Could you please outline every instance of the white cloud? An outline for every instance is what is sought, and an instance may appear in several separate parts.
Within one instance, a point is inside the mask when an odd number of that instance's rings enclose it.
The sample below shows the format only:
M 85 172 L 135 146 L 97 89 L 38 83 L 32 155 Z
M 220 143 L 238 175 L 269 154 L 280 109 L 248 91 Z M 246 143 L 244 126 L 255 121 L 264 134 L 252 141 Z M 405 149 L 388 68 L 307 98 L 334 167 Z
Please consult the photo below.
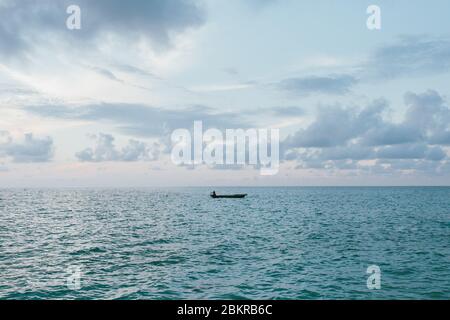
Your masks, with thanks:
M 151 145 L 147 144 L 147 143 L 131 139 L 122 149 L 118 150 L 114 143 L 115 139 L 112 135 L 100 133 L 92 138 L 96 139 L 94 148 L 88 148 L 76 153 L 76 157 L 83 162 L 98 162 L 121 161 L 125 162 L 144 161 L 153 161 L 158 159 L 160 151 L 159 144 L 155 143 Z
M 43 162 L 47 162 L 51 160 L 53 156 L 53 141 L 50 137 L 42 138 L 35 138 L 31 132 L 24 135 L 24 139 L 21 141 L 15 141 L 9 133 L 3 130 L 0 134 L 0 158 L 10 158 L 13 162 L 22 163 Z

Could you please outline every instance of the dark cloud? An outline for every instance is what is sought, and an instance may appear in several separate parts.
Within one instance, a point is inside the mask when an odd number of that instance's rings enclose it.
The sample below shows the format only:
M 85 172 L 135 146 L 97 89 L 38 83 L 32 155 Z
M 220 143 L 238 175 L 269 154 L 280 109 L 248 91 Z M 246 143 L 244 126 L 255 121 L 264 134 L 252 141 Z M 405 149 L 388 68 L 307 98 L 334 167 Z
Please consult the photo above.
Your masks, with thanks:
M 395 78 L 400 76 L 417 75 L 422 75 L 446 72 L 450 71 L 450 39 L 446 38 L 434 38 L 426 36 L 405 36 L 399 38 L 395 43 L 384 46 L 375 51 L 367 64 L 362 67 L 362 75 L 385 79 Z
M 426 155 L 426 159 L 428 160 L 435 161 L 439 161 L 444 160 L 447 156 L 443 149 L 441 147 L 435 146 L 436 147 L 427 148 Z
M 377 159 L 374 164 L 369 165 L 365 165 L 351 159 L 335 160 L 329 160 L 317 158 L 307 158 L 305 157 L 298 161 L 297 169 L 306 169 L 325 170 L 341 174 L 343 170 L 361 173 L 367 173 L 381 175 L 391 175 L 395 173 L 405 174 L 420 173 L 428 175 L 442 175 L 450 173 L 450 161 L 437 161 L 425 158 L 426 159 Z
M 414 142 L 424 139 L 419 129 L 415 127 L 412 127 L 406 124 L 401 124 L 385 123 L 384 126 L 369 129 L 362 139 L 362 144 L 370 146 L 391 145 Z
M 121 150 L 117 149 L 114 143 L 115 139 L 112 135 L 101 133 L 93 137 L 95 140 L 95 146 L 92 148 L 88 148 L 76 153 L 76 157 L 81 161 L 86 162 L 122 161 L 128 162 L 143 161 L 150 161 L 157 160 L 160 154 L 159 145 L 156 143 L 150 145 L 144 142 L 131 139 Z
M 421 159 L 425 158 L 426 153 L 427 149 L 428 149 L 426 145 L 422 144 L 403 144 L 401 145 L 397 145 L 381 147 L 376 154 L 376 158 L 383 159 Z
M 136 136 L 155 137 L 160 137 L 169 133 L 178 128 L 185 128 L 190 129 L 193 125 L 194 121 L 201 120 L 206 127 L 223 128 L 246 128 L 250 125 L 240 117 L 240 115 L 232 113 L 214 113 L 212 109 L 204 106 L 195 106 L 178 110 L 172 109 L 165 109 L 136 104 L 102 103 L 76 107 L 70 107 L 63 105 L 52 105 L 30 106 L 25 108 L 26 111 L 40 116 L 47 117 L 70 120 L 86 120 L 90 121 L 112 123 L 117 125 L 117 129 L 123 133 Z
M 326 94 L 341 95 L 349 93 L 351 89 L 358 81 L 351 75 L 330 75 L 328 76 L 313 76 L 298 78 L 291 78 L 280 81 L 276 86 L 280 89 L 298 95 L 306 95 L 318 93 Z
M 450 114 L 450 110 L 445 104 L 444 98 L 432 89 L 420 94 L 406 93 L 404 99 L 405 103 L 408 107 L 403 122 L 399 123 L 393 123 L 385 122 L 382 126 L 370 129 L 364 136 L 362 140 L 362 144 L 375 146 L 380 145 L 389 145 L 425 141 L 431 144 L 448 144 L 449 140 L 446 139 L 449 133 Z
M 47 162 L 51 160 L 53 156 L 53 140 L 49 137 L 41 139 L 34 137 L 32 133 L 25 134 L 23 141 L 19 142 L 15 141 L 7 131 L 0 131 L 0 158 L 6 157 L 7 158 L 11 158 L 13 162 L 22 163 Z
M 133 0 L 129 1 L 115 0 L 62 0 L 58 1 L 50 0 L 24 0 L 22 1 L 5 1 L 0 7 L 0 53 L 4 55 L 18 54 L 30 51 L 32 47 L 41 45 L 48 40 L 71 41 L 83 41 L 84 47 L 89 43 L 95 46 L 101 36 L 114 35 L 132 41 L 143 39 L 147 40 L 159 47 L 166 47 L 170 45 L 171 39 L 171 34 L 181 32 L 187 28 L 197 26 L 204 22 L 204 11 L 195 0 Z M 81 9 L 81 30 L 73 31 L 68 30 L 65 25 L 68 15 L 65 11 L 69 5 L 79 5 Z
M 450 145 L 450 130 L 445 130 L 447 131 L 438 132 L 433 135 L 430 139 L 430 143 L 434 144 L 445 145 Z
M 323 160 L 360 160 L 373 159 L 375 155 L 373 148 L 352 144 L 344 147 L 325 148 L 321 150 L 319 158 Z

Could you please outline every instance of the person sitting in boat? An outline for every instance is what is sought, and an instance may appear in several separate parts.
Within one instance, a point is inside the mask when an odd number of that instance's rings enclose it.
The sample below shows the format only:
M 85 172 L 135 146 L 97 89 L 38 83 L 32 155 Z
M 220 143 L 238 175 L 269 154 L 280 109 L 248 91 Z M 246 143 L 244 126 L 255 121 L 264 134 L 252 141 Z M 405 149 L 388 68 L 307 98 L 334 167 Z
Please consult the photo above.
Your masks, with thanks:
M 216 192 L 214 191 L 210 194 L 214 197 L 216 197 Z

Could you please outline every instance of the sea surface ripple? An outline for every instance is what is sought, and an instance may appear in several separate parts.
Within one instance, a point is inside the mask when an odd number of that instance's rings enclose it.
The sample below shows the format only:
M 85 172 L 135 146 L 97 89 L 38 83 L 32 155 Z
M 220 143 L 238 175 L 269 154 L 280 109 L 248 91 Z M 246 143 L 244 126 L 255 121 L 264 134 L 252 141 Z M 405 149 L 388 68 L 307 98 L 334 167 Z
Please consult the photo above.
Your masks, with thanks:
M 211 199 L 207 188 L 139 189 L 0 189 L 0 299 L 450 299 L 450 187 L 361 188 L 318 188 L 220 188 L 219 193 L 249 193 L 246 199 Z M 372 264 L 381 268 L 381 290 L 367 289 L 367 268 Z M 78 288 L 71 287 L 74 267 L 81 271 Z

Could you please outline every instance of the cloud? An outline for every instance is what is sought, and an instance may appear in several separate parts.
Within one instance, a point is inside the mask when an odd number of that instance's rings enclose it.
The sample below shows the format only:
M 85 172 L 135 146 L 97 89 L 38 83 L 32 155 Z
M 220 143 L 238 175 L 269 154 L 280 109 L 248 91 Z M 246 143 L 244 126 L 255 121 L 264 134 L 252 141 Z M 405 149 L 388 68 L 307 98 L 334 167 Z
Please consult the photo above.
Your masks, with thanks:
M 157 160 L 159 156 L 159 145 L 156 143 L 149 145 L 147 143 L 131 139 L 121 150 L 117 149 L 114 143 L 115 139 L 112 135 L 101 133 L 93 137 L 95 140 L 95 146 L 92 148 L 87 148 L 77 153 L 76 154 L 77 159 L 83 162 L 94 162 L 117 161 L 131 162 L 140 161 L 150 161 Z
M 227 74 L 231 76 L 237 76 L 239 75 L 239 71 L 236 68 L 232 67 L 227 67 L 229 68 L 224 68 L 223 71 Z
M 367 64 L 362 67 L 362 75 L 367 74 L 373 77 L 384 79 L 389 79 L 402 76 L 417 75 L 422 75 L 447 72 L 450 70 L 450 39 L 424 36 L 405 36 L 399 38 L 395 43 L 381 47 L 371 56 Z
M 257 11 L 261 10 L 265 8 L 278 2 L 280 1 L 278 0 L 244 0 L 243 2 L 251 8 Z
M 71 42 L 88 41 L 95 46 L 99 44 L 99 39 L 114 36 L 133 41 L 144 39 L 156 46 L 164 48 L 170 46 L 172 34 L 181 32 L 188 28 L 201 25 L 204 21 L 204 10 L 199 6 L 197 1 L 185 0 L 134 0 L 125 2 L 121 0 L 63 0 L 59 1 L 47 0 L 28 0 L 24 1 L 3 1 L 0 7 L 0 53 L 7 56 L 28 53 L 35 46 L 45 45 L 48 41 L 57 39 Z M 81 7 L 81 30 L 71 31 L 66 28 L 65 23 L 68 16 L 66 12 L 67 6 L 76 4 Z
M 408 92 L 405 96 L 405 102 L 408 106 L 408 110 L 405 119 L 405 124 L 418 128 L 429 143 L 434 144 L 450 145 L 450 110 L 443 97 L 437 92 L 433 90 L 429 90 L 420 94 Z
M 20 142 L 16 142 L 9 133 L 5 131 L 0 131 L 0 158 L 6 157 L 7 158 L 11 158 L 13 162 L 22 163 L 47 162 L 51 160 L 53 156 L 53 140 L 49 137 L 41 139 L 35 137 L 30 133 L 24 134 L 24 140 Z
M 370 106 L 360 111 L 350 108 L 346 108 L 339 106 L 325 108 L 321 107 L 315 121 L 309 127 L 300 130 L 295 134 L 288 137 L 284 144 L 286 148 L 299 147 L 307 148 L 316 147 L 333 147 L 346 144 L 350 140 L 356 138 L 367 131 L 371 128 L 376 127 L 382 122 L 382 118 L 381 114 L 388 104 L 383 100 L 378 100 L 373 102 Z
M 194 121 L 202 120 L 205 126 L 219 128 L 246 128 L 250 125 L 242 119 L 240 115 L 232 113 L 214 113 L 211 108 L 203 106 L 194 106 L 182 109 L 166 109 L 136 104 L 114 103 L 101 103 L 76 107 L 72 107 L 64 105 L 51 105 L 31 106 L 25 107 L 25 111 L 44 117 L 48 117 L 69 120 L 83 120 L 96 122 L 101 121 L 116 124 L 119 131 L 123 133 L 135 136 L 152 137 L 158 137 L 170 133 L 174 130 L 180 128 L 192 128 Z
M 370 55 L 365 63 L 361 64 L 356 64 L 349 66 L 351 70 L 347 73 L 324 75 L 314 75 L 303 77 L 293 77 L 279 81 L 274 85 L 279 89 L 294 94 L 302 96 L 313 94 L 342 95 L 349 94 L 357 84 L 366 82 L 369 80 L 383 80 L 409 76 L 419 76 L 445 73 L 450 71 L 450 38 L 446 37 L 414 36 L 401 36 L 393 43 L 382 46 L 377 49 Z
M 428 148 L 425 144 L 403 144 L 401 145 L 397 145 L 381 147 L 377 152 L 375 157 L 379 159 L 421 159 L 425 158 L 425 155 Z
M 356 144 L 351 144 L 343 147 L 323 148 L 316 148 L 295 154 L 295 156 L 290 158 L 293 159 L 297 158 L 313 160 L 321 162 L 331 160 L 357 160 L 355 161 L 364 160 L 389 159 L 423 159 L 435 161 L 439 161 L 443 160 L 447 157 L 442 148 L 437 146 L 431 147 L 424 144 L 407 144 L 379 147 L 375 148 L 363 146 Z
M 369 129 L 362 139 L 362 144 L 370 146 L 391 145 L 414 142 L 424 139 L 419 129 L 415 127 L 412 127 L 406 124 L 401 124 L 385 123 L 383 127 Z
M 152 73 L 143 69 L 136 67 L 132 65 L 126 64 L 116 64 L 115 67 L 117 69 L 120 71 L 127 73 L 134 74 L 140 76 L 148 77 L 157 79 L 161 80 L 162 79 Z
M 430 139 L 430 143 L 435 144 L 446 145 L 450 145 L 450 130 L 445 130 L 447 131 L 443 131 L 435 133 Z
M 446 138 L 450 130 L 450 110 L 444 98 L 435 91 L 429 90 L 420 94 L 406 93 L 404 98 L 407 108 L 402 121 L 394 123 L 383 116 L 384 111 L 389 109 L 386 100 L 377 100 L 364 108 L 345 108 L 340 106 L 320 109 L 316 118 L 307 128 L 299 130 L 294 134 L 287 137 L 282 143 L 282 151 L 285 160 L 297 160 L 300 168 L 331 169 L 342 169 L 343 164 L 346 169 L 368 169 L 358 161 L 365 160 L 377 160 L 377 169 L 387 173 L 388 168 L 400 168 L 402 160 L 415 165 L 409 170 L 430 170 L 434 172 L 443 172 L 443 168 L 447 166 L 448 156 L 445 148 L 448 144 Z M 395 166 L 390 165 L 395 162 Z
M 445 104 L 444 98 L 437 92 L 433 90 L 429 90 L 419 94 L 409 92 L 405 94 L 404 99 L 407 109 L 403 122 L 399 123 L 394 123 L 384 122 L 383 126 L 370 129 L 363 138 L 362 143 L 366 145 L 387 145 L 418 142 L 423 141 L 433 144 L 439 144 L 444 145 L 450 142 L 448 138 L 450 132 L 448 124 L 450 123 L 450 110 Z
M 388 108 L 388 102 L 382 99 L 376 100 L 364 108 L 347 108 L 340 106 L 321 107 L 316 118 L 309 127 L 299 130 L 296 134 L 289 136 L 285 142 L 286 147 L 334 147 L 347 144 L 353 139 L 357 139 L 362 146 L 379 146 L 421 142 L 431 144 L 448 145 L 450 141 L 446 140 L 450 133 L 450 110 L 443 98 L 439 93 L 433 90 L 429 90 L 421 94 L 417 94 L 409 92 L 405 94 L 404 99 L 407 108 L 403 121 L 395 123 L 384 119 L 383 114 Z
M 428 160 L 435 161 L 439 161 L 444 160 L 447 156 L 447 155 L 441 147 L 435 146 L 436 147 L 428 148 L 427 147 L 426 155 L 426 159 Z
M 349 93 L 351 89 L 357 82 L 356 78 L 350 75 L 330 75 L 328 76 L 313 76 L 298 78 L 291 78 L 280 81 L 276 86 L 280 89 L 298 95 L 305 95 L 321 93 L 322 94 L 343 95 Z
M 17 33 L 15 33 L 14 29 L 7 25 L 2 21 L 0 24 L 0 53 L 6 56 L 11 56 L 17 53 L 17 52 L 24 51 L 28 46 L 25 40 L 20 37 Z M 2 16 L 4 15 L 0 14 L 0 20 Z M 0 5 L 0 10 L 2 10 L 1 7 Z
M 320 153 L 320 158 L 323 160 L 361 160 L 372 159 L 375 157 L 375 153 L 373 149 L 369 147 L 362 146 L 354 144 L 352 144 L 345 147 L 345 148 L 341 147 L 327 148 L 322 149 Z
M 409 158 L 393 159 L 374 159 L 373 163 L 369 164 L 353 159 L 349 159 L 331 160 L 319 157 L 309 157 L 303 154 L 302 157 L 298 159 L 297 169 L 308 169 L 334 171 L 338 173 L 343 174 L 341 170 L 358 172 L 359 173 L 368 173 L 382 175 L 391 175 L 395 173 L 406 174 L 417 173 L 421 172 L 427 175 L 441 175 L 450 173 L 450 161 L 445 158 L 440 161 L 427 158 L 417 159 L 413 157 Z
M 284 107 L 280 107 L 272 108 L 271 111 L 274 115 L 282 117 L 292 117 L 301 116 L 305 113 L 303 109 L 299 107 L 295 106 L 282 106 Z
M 296 106 L 278 106 L 274 107 L 261 107 L 259 108 L 242 110 L 240 113 L 242 115 L 253 117 L 256 115 L 266 115 L 279 118 L 285 118 L 300 117 L 305 115 L 305 112 L 303 108 Z
M 429 176 L 439 176 L 446 175 L 450 173 L 450 161 L 444 161 L 440 162 L 423 159 L 389 159 L 387 160 L 381 160 L 377 161 L 373 167 L 363 167 L 360 169 L 376 173 L 390 175 L 394 172 L 399 172 L 405 174 L 416 174 L 420 173 Z
M 93 71 L 102 76 L 113 81 L 121 83 L 125 83 L 124 82 L 123 80 L 118 78 L 113 72 L 107 69 L 95 66 L 87 66 L 86 68 Z

